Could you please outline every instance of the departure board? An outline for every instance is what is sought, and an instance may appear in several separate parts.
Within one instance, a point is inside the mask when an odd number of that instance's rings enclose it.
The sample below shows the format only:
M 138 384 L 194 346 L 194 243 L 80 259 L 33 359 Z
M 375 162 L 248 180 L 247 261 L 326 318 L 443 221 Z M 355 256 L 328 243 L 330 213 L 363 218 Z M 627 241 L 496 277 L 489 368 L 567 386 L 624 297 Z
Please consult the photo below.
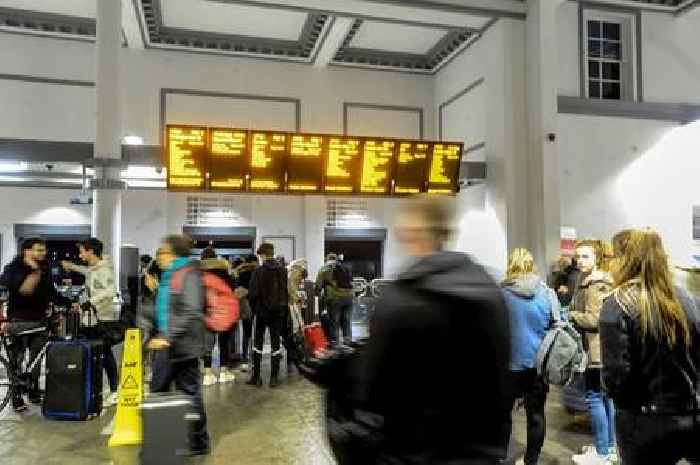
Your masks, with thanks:
M 246 187 L 245 183 L 248 170 L 248 132 L 244 130 L 213 128 L 209 130 L 210 141 L 209 174 L 209 186 L 210 190 L 244 191 Z
M 250 134 L 250 179 L 249 190 L 260 192 L 280 192 L 284 191 L 285 185 L 285 162 L 287 150 L 287 134 L 283 132 L 274 132 L 252 131 Z
M 394 153 L 396 146 L 396 141 L 390 140 L 379 140 L 365 139 L 362 151 L 362 165 L 360 187 L 360 193 L 377 194 L 390 194 L 392 186 Z
M 347 193 L 351 193 L 356 191 L 356 180 L 359 167 L 361 139 L 357 138 L 353 138 L 338 136 L 329 136 L 328 141 L 324 187 L 324 192 Z
M 207 151 L 207 142 L 206 137 L 207 129 L 203 127 L 169 126 L 166 131 L 167 159 L 167 185 L 169 189 L 180 190 L 195 190 L 204 188 Z
M 183 191 L 198 191 L 309 194 L 387 196 L 402 196 L 426 193 L 442 195 L 453 195 L 459 191 L 459 172 L 463 147 L 461 143 L 320 134 L 310 134 L 230 128 L 168 125 L 165 132 L 165 146 L 167 162 L 167 184 L 169 189 Z
M 461 144 L 447 144 L 435 143 L 432 147 L 431 160 L 428 181 L 428 193 L 433 194 L 451 194 L 457 191 L 458 187 L 460 164 L 461 164 L 462 148 Z
M 291 136 L 288 158 L 287 159 L 287 189 L 289 192 L 304 193 L 311 193 L 320 192 L 321 188 L 323 168 L 322 158 L 325 147 L 324 143 L 325 139 L 322 135 L 308 135 L 296 134 Z
M 426 174 L 428 171 L 428 160 L 430 153 L 431 143 L 415 141 L 401 141 L 399 144 L 398 154 L 396 159 L 395 182 L 394 193 L 400 195 L 412 195 L 421 193 L 426 191 Z

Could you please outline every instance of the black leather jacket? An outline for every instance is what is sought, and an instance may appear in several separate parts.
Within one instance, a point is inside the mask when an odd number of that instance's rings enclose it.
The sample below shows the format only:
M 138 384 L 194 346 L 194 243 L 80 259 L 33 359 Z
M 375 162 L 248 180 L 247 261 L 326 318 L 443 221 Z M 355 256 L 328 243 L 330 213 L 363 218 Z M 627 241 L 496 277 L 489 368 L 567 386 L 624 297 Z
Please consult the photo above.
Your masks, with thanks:
M 605 301 L 600 320 L 600 329 L 603 365 L 602 373 L 605 389 L 614 400 L 618 409 L 646 414 L 683 414 L 698 408 L 700 385 L 698 378 L 700 367 L 700 313 L 694 301 L 683 291 L 678 288 L 677 293 L 689 320 L 693 344 L 688 348 L 681 340 L 674 348 L 662 343 L 643 342 L 640 332 L 639 317 L 634 308 L 625 309 L 614 294 Z

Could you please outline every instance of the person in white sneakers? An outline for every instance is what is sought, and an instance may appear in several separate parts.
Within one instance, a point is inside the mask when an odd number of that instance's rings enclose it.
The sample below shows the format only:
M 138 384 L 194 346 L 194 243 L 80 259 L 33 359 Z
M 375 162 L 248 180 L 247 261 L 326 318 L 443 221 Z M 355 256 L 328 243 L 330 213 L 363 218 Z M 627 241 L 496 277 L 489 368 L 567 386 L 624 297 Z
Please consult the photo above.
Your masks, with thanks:
M 109 381 L 110 394 L 103 402 L 103 407 L 111 407 L 117 403 L 119 379 L 118 374 L 118 366 L 111 347 L 122 341 L 125 329 L 119 320 L 119 312 L 115 310 L 114 299 L 117 293 L 114 266 L 109 256 L 103 256 L 103 243 L 95 238 L 91 238 L 78 244 L 80 259 L 88 265 L 82 266 L 63 260 L 62 265 L 64 269 L 80 273 L 86 276 L 85 285 L 88 299 L 82 306 L 85 312 L 94 312 L 95 318 L 88 318 L 96 325 L 88 329 L 88 335 L 104 340 L 104 360 L 103 365 Z
M 209 343 L 208 346 L 212 349 L 207 351 L 204 357 L 204 367 L 203 386 L 209 386 L 218 382 L 225 383 L 235 381 L 235 376 L 231 367 L 232 363 L 230 352 L 230 342 L 233 338 L 233 335 L 236 328 L 234 324 L 232 328 L 224 332 L 213 334 L 208 334 Z M 204 249 L 201 254 L 200 268 L 219 277 L 225 281 L 231 289 L 235 291 L 235 282 L 229 271 L 230 265 L 228 261 L 217 257 L 216 250 L 211 246 Z M 212 369 L 213 354 L 214 345 L 218 345 L 220 371 L 217 376 Z

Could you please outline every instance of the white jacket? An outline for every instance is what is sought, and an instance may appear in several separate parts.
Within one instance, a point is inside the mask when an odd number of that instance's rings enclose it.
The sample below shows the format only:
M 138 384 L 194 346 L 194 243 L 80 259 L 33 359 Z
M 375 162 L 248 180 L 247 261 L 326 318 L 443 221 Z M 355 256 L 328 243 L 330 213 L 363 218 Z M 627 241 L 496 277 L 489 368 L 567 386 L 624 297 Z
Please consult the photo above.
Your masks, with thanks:
M 89 301 L 96 309 L 98 321 L 113 321 L 118 319 L 118 314 L 115 310 L 114 303 L 114 298 L 117 294 L 115 275 L 113 264 L 109 256 L 104 256 L 95 266 L 74 266 L 74 270 L 86 276 L 85 284 Z M 93 317 L 93 324 L 96 323 Z

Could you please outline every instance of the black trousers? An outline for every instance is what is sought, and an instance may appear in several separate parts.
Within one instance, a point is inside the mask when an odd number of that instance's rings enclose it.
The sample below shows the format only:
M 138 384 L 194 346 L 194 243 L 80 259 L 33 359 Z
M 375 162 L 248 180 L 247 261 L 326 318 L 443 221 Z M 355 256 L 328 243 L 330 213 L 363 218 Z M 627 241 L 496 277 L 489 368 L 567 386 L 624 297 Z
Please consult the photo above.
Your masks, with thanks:
M 110 388 L 110 392 L 114 393 L 118 392 L 119 379 L 117 362 L 112 350 L 113 344 L 112 334 L 116 326 L 109 322 L 99 322 L 96 326 L 87 328 L 85 332 L 88 338 L 103 340 L 103 351 L 104 357 L 103 364 L 103 368 L 108 378 Z
M 680 415 L 644 415 L 629 411 L 619 410 L 616 415 L 616 428 L 618 449 L 623 465 L 674 465 L 680 460 L 684 458 L 692 465 L 700 465 L 700 413 L 694 419 L 692 414 Z
M 207 421 L 202 394 L 202 376 L 199 366 L 199 360 L 195 358 L 182 361 L 170 361 L 168 350 L 159 350 L 154 352 L 152 363 L 152 378 L 150 388 L 153 393 L 170 392 L 173 382 L 176 389 L 192 397 L 194 409 L 199 416 L 198 420 L 189 422 L 189 445 L 192 450 L 201 450 L 209 447 L 209 436 L 207 430 Z
M 273 313 L 265 315 L 260 314 L 255 316 L 254 352 L 259 355 L 262 356 L 265 332 L 269 329 L 272 348 L 272 356 L 275 357 L 281 355 L 280 343 L 283 319 L 281 313 Z
M 243 331 L 243 341 L 242 356 L 244 360 L 249 360 L 249 355 L 250 347 L 253 334 L 253 318 L 241 320 Z
M 525 407 L 527 422 L 527 443 L 524 461 L 526 465 L 536 465 L 544 442 L 546 430 L 545 405 L 549 388 L 537 374 L 535 369 L 520 371 L 511 371 L 510 399 L 507 405 L 511 408 L 506 414 L 502 442 L 506 456 L 512 430 L 512 410 L 517 400 L 523 398 Z
M 228 331 L 216 333 L 216 339 L 214 344 L 218 343 L 219 349 L 219 357 L 220 367 L 225 367 L 229 368 L 232 367 L 231 347 L 230 346 L 236 326 L 235 325 Z M 203 357 L 203 360 L 205 368 L 212 368 L 212 353 L 209 349 Z
M 22 367 L 22 364 L 27 348 L 30 353 L 30 363 L 40 352 L 47 340 L 47 334 L 43 332 L 16 337 L 14 337 L 12 343 L 8 347 L 10 359 L 16 368 Z M 41 371 L 41 361 L 35 365 L 31 375 L 31 382 L 30 391 L 38 391 L 39 387 L 39 379 Z M 17 391 L 15 394 L 15 399 L 21 398 L 21 392 Z

